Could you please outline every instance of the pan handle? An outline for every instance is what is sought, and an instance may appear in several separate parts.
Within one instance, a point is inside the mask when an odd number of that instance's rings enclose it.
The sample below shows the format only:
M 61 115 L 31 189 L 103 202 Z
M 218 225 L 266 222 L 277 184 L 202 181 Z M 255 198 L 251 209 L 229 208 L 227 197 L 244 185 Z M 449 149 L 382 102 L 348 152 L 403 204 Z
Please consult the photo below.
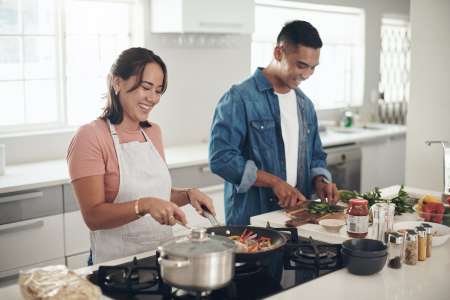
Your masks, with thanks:
M 217 219 L 209 210 L 206 206 L 203 205 L 201 206 L 203 210 L 203 215 L 208 219 L 212 226 L 221 226 L 221 224 Z
M 268 229 L 274 230 L 282 232 L 289 232 L 290 234 L 290 241 L 293 242 L 298 242 L 299 238 L 298 233 L 298 231 L 296 227 L 271 227 L 269 222 L 267 222 L 266 227 Z

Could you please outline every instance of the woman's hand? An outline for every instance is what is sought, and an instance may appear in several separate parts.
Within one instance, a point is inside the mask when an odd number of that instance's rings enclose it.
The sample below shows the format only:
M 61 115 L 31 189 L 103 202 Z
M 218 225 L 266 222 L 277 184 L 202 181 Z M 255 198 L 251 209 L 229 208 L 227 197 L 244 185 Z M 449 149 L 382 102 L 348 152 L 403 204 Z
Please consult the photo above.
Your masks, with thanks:
M 206 207 L 213 215 L 216 215 L 212 200 L 212 199 L 202 192 L 195 188 L 188 190 L 187 193 L 190 203 L 196 210 L 200 215 L 203 215 L 203 210 L 202 206 Z
M 163 225 L 172 225 L 176 224 L 176 219 L 180 222 L 185 225 L 187 222 L 186 217 L 183 211 L 174 203 L 157 198 L 140 198 L 139 203 L 141 212 L 145 212 L 150 214 L 156 221 Z

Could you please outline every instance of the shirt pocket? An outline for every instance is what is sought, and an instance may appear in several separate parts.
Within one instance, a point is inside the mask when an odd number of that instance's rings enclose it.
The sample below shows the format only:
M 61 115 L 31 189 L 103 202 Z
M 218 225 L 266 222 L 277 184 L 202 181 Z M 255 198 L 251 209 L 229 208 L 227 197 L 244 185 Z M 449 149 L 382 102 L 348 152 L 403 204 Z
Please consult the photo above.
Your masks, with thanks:
M 254 120 L 250 122 L 251 133 L 251 137 L 253 141 L 253 148 L 263 149 L 267 150 L 268 149 L 273 149 L 276 139 L 275 120 Z

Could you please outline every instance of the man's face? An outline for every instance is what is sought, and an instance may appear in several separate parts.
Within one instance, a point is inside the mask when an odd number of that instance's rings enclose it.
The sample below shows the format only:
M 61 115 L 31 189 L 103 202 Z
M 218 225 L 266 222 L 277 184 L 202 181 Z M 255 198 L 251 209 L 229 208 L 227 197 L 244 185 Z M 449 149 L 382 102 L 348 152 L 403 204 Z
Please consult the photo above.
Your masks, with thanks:
M 275 48 L 275 57 L 279 63 L 279 69 L 278 76 L 281 84 L 290 89 L 297 88 L 300 83 L 310 77 L 319 63 L 320 49 L 316 49 L 304 46 L 298 46 L 282 45 Z

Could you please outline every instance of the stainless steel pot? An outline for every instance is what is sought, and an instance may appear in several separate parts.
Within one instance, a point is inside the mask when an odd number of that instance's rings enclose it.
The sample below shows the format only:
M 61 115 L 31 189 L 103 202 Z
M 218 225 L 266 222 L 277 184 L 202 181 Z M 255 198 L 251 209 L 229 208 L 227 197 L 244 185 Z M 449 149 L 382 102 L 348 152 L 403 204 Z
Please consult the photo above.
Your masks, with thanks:
M 216 236 L 207 234 L 205 228 L 193 228 L 190 235 L 169 241 L 159 247 L 160 254 L 159 261 L 161 270 L 161 274 L 163 281 L 173 286 L 184 289 L 194 291 L 208 291 L 220 288 L 228 284 L 234 276 L 234 268 L 235 256 L 234 252 L 235 246 L 234 242 L 228 238 L 221 236 Z

